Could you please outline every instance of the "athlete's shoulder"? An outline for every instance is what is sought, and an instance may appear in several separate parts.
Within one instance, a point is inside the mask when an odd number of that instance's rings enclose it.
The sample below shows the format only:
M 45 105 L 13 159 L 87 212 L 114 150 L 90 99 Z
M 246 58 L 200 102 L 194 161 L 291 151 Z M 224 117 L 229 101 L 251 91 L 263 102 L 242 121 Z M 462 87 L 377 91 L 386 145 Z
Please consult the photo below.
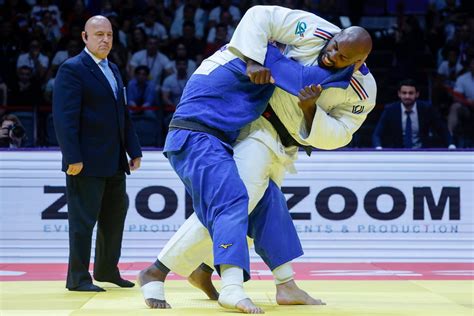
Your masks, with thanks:
M 355 72 L 352 77 L 350 81 L 349 90 L 350 91 L 355 94 L 360 101 L 366 101 L 374 104 L 376 98 L 377 88 L 376 82 L 374 77 L 368 68 L 364 64 L 360 70 Z
M 308 23 L 308 28 L 312 33 L 314 37 L 327 41 L 331 40 L 335 35 L 342 31 L 340 28 L 328 21 L 314 14 L 310 14 L 312 15 L 304 22 Z

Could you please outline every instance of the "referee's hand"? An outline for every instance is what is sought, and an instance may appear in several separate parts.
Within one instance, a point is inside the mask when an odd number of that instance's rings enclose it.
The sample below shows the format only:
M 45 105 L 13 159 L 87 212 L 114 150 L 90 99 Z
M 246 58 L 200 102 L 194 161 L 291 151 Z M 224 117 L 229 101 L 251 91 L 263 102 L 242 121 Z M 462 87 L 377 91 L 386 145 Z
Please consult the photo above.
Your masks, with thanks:
M 83 163 L 82 162 L 78 162 L 80 163 L 69 164 L 68 168 L 66 172 L 66 174 L 74 176 L 78 174 L 82 171 L 83 167 Z

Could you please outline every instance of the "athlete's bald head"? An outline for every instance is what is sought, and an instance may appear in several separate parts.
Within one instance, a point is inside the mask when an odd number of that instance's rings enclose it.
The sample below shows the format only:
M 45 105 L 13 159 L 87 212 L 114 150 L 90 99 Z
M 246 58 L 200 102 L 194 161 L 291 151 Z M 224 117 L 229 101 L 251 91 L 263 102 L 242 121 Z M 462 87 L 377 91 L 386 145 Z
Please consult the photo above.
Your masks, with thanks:
M 357 26 L 352 26 L 345 29 L 341 32 L 347 37 L 345 38 L 353 51 L 359 53 L 357 54 L 368 56 L 372 49 L 372 40 L 370 35 L 364 28 Z
M 343 30 L 332 38 L 321 52 L 319 58 L 319 64 L 329 68 L 343 68 L 353 64 L 355 64 L 355 68 L 358 69 L 364 62 L 372 49 L 372 40 L 370 35 L 364 28 L 357 26 L 352 26 Z
M 105 59 L 109 53 L 112 47 L 113 39 L 113 35 L 112 26 L 110 22 L 106 17 L 99 15 L 92 17 L 88 19 L 85 25 L 82 35 L 83 40 L 87 48 L 92 54 L 101 59 Z

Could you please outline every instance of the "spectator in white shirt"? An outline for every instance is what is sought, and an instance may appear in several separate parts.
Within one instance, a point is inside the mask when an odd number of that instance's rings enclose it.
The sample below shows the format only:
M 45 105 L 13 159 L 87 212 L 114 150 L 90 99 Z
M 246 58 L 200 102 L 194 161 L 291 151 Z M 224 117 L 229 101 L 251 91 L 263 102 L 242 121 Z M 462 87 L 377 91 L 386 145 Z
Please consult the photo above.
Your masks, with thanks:
M 463 70 L 463 66 L 458 62 L 459 53 L 459 49 L 455 46 L 448 46 L 446 49 L 446 60 L 442 61 L 442 62 L 438 68 L 438 74 L 443 83 L 451 88 L 454 87 L 455 82 L 457 77 L 461 72 Z
M 142 65 L 147 66 L 150 70 L 150 79 L 154 80 L 159 84 L 161 83 L 163 75 L 171 74 L 173 70 L 170 65 L 170 61 L 168 57 L 159 51 L 158 46 L 159 40 L 155 37 L 151 37 L 147 39 L 146 49 L 137 52 L 133 54 L 128 66 L 128 71 L 130 78 L 134 77 L 134 71 L 137 66 Z
M 144 30 L 148 37 L 157 37 L 160 41 L 160 45 L 165 45 L 168 39 L 168 35 L 166 30 L 164 26 L 156 21 L 157 14 L 155 8 L 149 7 L 144 17 L 144 22 L 137 24 L 137 27 L 141 28 Z
M 226 41 L 229 42 L 235 30 L 235 29 L 233 21 L 232 16 L 229 12 L 230 11 L 222 11 L 221 14 L 220 18 L 221 22 L 218 24 L 222 24 L 226 26 L 227 30 Z M 215 42 L 216 36 L 216 31 L 217 25 L 214 25 L 209 31 L 207 39 L 207 43 L 211 43 Z
M 60 28 L 62 27 L 63 23 L 61 19 L 61 14 L 57 5 L 53 4 L 51 4 L 52 0 L 41 0 L 32 8 L 31 12 L 31 16 L 34 20 L 39 21 L 41 20 L 42 16 L 42 15 L 45 11 L 49 11 L 51 13 L 51 17 L 55 25 L 56 25 Z
M 71 39 L 67 45 L 67 46 L 66 50 L 63 50 L 57 51 L 53 59 L 52 58 L 51 66 L 52 68 L 57 69 L 63 62 L 69 58 L 74 56 L 80 53 L 82 47 L 81 47 L 80 43 L 77 40 Z
M 36 27 L 37 26 L 41 27 L 43 33 L 47 41 L 54 43 L 58 42 L 61 37 L 61 32 L 59 27 L 53 19 L 52 17 L 52 13 L 49 11 L 43 11 L 42 14 L 41 20 L 36 23 Z
M 455 102 L 451 105 L 448 117 L 448 128 L 455 138 L 458 147 L 470 147 L 474 145 L 474 67 L 474 58 L 469 59 L 469 71 L 458 77 L 455 84 L 454 95 Z
M 175 112 L 176 106 L 179 102 L 183 92 L 185 86 L 191 74 L 187 73 L 187 60 L 182 58 L 176 60 L 176 66 L 177 72 L 172 74 L 165 78 L 162 88 L 162 98 L 164 105 L 163 121 L 164 125 L 167 129 L 172 117 L 173 113 Z
M 130 51 L 132 54 L 137 52 L 146 48 L 147 36 L 145 32 L 142 28 L 135 27 L 132 31 L 127 46 Z
M 183 43 L 178 43 L 176 46 L 176 50 L 174 58 L 175 60 L 172 60 L 170 64 L 170 69 L 172 66 L 173 70 L 173 74 L 177 72 L 176 64 L 176 60 L 180 59 L 182 59 L 186 60 L 187 64 L 186 73 L 191 74 L 195 71 L 197 67 L 196 62 L 191 59 L 188 58 L 186 47 Z
M 19 55 L 17 62 L 17 69 L 21 68 L 22 66 L 26 66 L 30 67 L 33 71 L 33 75 L 41 80 L 45 74 L 49 64 L 49 58 L 41 53 L 41 43 L 37 40 L 32 40 L 29 47 L 29 52 Z
M 229 12 L 232 16 L 233 21 L 235 26 L 241 19 L 241 14 L 239 9 L 231 4 L 231 0 L 220 0 L 220 5 L 216 7 L 212 10 L 211 11 L 209 15 L 209 22 L 208 26 L 211 27 L 218 23 L 222 22 L 221 21 L 220 16 L 221 18 L 221 12 L 224 11 L 229 11 Z
M 201 40 L 204 36 L 204 31 L 205 27 L 206 19 L 205 11 L 198 7 L 197 7 L 190 3 L 191 1 L 187 1 L 185 4 L 180 6 L 175 13 L 175 17 L 171 26 L 170 32 L 171 38 L 178 38 L 183 36 L 183 27 L 185 22 L 192 22 L 195 27 L 195 36 Z

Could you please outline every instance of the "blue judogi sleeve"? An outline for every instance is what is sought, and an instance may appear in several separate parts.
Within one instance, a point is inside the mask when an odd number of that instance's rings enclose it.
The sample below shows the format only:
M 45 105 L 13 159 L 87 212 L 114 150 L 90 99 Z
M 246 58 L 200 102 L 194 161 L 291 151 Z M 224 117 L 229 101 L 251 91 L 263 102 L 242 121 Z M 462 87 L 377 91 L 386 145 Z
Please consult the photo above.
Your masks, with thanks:
M 306 86 L 321 84 L 323 89 L 334 87 L 345 89 L 349 86 L 350 80 L 354 71 L 354 65 L 338 70 L 330 70 L 322 68 L 319 66 L 304 66 L 293 60 L 288 58 L 281 53 L 278 48 L 268 43 L 264 66 L 270 69 L 272 76 L 275 80 L 275 85 L 293 95 L 297 96 L 300 90 Z M 241 59 L 236 62 L 227 63 L 224 67 L 231 69 L 233 71 L 239 71 L 246 75 L 246 65 Z
M 275 80 L 275 85 L 284 90 L 296 96 L 297 96 L 301 89 L 312 84 L 316 85 L 320 84 L 323 89 L 334 87 L 345 89 L 349 86 L 350 80 L 354 71 L 354 65 L 338 70 L 330 70 L 322 68 L 318 66 L 304 66 L 295 61 L 284 56 L 277 47 L 269 44 L 267 50 L 264 66 L 270 69 L 272 76 Z

